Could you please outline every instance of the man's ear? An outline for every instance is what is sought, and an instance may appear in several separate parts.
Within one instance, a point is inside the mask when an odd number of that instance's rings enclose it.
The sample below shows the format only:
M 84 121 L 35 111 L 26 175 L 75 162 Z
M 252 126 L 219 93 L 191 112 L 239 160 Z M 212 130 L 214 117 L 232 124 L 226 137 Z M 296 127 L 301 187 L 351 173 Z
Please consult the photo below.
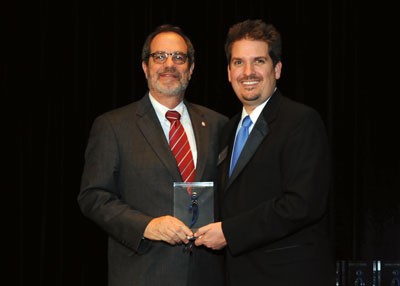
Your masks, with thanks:
M 276 80 L 280 78 L 282 69 L 282 63 L 280 60 L 275 66 L 274 68 L 275 72 L 275 78 Z
M 193 72 L 195 64 L 193 63 L 192 63 L 189 69 L 189 79 L 191 79 L 191 76 Z

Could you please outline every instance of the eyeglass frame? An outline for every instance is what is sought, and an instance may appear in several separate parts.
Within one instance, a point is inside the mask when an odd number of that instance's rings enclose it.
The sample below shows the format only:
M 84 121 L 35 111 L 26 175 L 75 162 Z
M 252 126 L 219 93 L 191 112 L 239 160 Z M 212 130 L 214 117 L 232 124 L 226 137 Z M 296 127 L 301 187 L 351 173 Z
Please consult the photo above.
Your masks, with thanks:
M 164 60 L 161 62 L 158 63 L 161 64 L 165 63 L 168 59 L 169 56 L 171 56 L 174 63 L 180 65 L 181 65 L 185 64 L 189 57 L 189 55 L 185 53 L 177 51 L 177 52 L 168 53 L 163 51 L 161 51 L 157 52 L 151 53 L 147 56 L 149 57 L 151 56 L 156 63 L 157 63 L 154 56 L 157 55 L 161 55 L 165 56 L 165 60 Z M 176 55 L 179 55 L 183 57 L 183 62 L 181 63 L 177 63 L 174 59 L 175 54 Z

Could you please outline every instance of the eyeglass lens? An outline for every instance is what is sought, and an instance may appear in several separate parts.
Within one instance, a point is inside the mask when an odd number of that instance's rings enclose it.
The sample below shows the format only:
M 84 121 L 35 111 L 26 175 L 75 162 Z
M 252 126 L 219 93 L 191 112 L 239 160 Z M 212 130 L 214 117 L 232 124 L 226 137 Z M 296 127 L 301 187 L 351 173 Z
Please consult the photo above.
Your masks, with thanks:
M 183 53 L 179 52 L 170 53 L 160 52 L 157 52 L 150 54 L 153 58 L 153 60 L 157 63 L 164 63 L 168 58 L 170 54 L 172 57 L 173 62 L 176 64 L 184 64 L 186 61 L 187 55 Z

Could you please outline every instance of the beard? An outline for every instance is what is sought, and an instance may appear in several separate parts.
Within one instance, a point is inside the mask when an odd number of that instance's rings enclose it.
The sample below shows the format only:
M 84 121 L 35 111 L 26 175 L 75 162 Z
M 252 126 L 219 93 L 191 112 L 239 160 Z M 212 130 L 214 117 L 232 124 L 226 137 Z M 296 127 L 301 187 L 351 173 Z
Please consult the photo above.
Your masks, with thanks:
M 182 74 L 177 71 L 175 67 L 166 67 L 165 69 L 159 72 L 152 74 L 148 71 L 147 80 L 148 86 L 150 90 L 154 90 L 160 93 L 174 96 L 183 94 L 188 86 L 189 80 L 189 69 Z M 164 73 L 171 73 L 178 79 L 172 81 L 169 83 L 164 83 L 160 82 L 160 76 Z
M 256 101 L 261 97 L 261 93 L 257 93 L 248 95 L 246 94 L 242 95 L 242 98 L 247 101 Z

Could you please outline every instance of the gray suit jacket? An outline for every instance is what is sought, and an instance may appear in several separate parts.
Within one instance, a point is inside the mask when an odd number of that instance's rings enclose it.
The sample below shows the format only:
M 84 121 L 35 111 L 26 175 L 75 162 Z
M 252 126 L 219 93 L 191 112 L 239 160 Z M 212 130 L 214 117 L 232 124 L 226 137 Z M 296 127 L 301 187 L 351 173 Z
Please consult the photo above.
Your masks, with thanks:
M 180 172 L 147 94 L 139 101 L 101 115 L 94 121 L 85 155 L 85 163 L 78 202 L 84 215 L 92 220 L 109 234 L 108 258 L 109 264 L 109 285 L 190 285 L 219 285 L 223 284 L 222 273 L 221 255 L 204 248 L 195 248 L 191 255 L 183 251 L 183 245 L 172 246 L 164 242 L 152 241 L 143 239 L 144 230 L 151 219 L 155 217 L 173 214 L 173 182 L 181 182 Z M 217 150 L 219 134 L 223 126 L 227 121 L 226 117 L 204 107 L 185 102 L 189 112 L 195 136 L 197 148 L 197 161 L 195 181 L 216 181 Z

